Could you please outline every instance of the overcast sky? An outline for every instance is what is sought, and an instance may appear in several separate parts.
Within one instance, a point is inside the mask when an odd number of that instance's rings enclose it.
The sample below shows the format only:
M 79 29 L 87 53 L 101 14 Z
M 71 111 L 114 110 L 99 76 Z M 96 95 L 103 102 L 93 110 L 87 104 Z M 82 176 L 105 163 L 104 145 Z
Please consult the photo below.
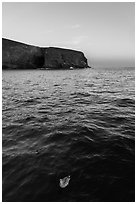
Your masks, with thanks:
M 2 4 L 2 33 L 3 37 L 19 41 L 30 44 L 41 46 L 53 46 L 69 48 L 83 51 L 87 58 L 91 66 L 112 66 L 134 66 L 135 45 L 135 12 L 134 3 L 110 3 L 95 3 L 91 2 L 85 3 L 76 3 L 72 2 L 66 3 L 49 3 L 45 2 L 41 3 L 29 3 L 25 2 L 21 3 L 16 3 L 6 2 Z

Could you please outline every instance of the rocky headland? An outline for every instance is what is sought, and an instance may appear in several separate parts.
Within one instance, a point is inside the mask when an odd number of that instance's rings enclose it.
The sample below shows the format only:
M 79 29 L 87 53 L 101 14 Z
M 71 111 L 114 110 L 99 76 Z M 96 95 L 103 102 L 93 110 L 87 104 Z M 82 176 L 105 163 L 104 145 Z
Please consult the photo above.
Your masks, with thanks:
M 46 48 L 29 45 L 11 40 L 2 38 L 2 68 L 5 69 L 70 69 L 85 68 L 89 68 L 88 63 L 86 58 L 82 52 L 73 50 L 60 48 L 52 47 L 44 47 Z

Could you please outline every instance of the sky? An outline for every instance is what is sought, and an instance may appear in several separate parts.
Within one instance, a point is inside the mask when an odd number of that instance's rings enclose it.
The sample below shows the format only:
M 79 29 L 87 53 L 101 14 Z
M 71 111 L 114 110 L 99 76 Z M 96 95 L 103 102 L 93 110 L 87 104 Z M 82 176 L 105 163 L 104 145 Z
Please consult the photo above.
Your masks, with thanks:
M 135 63 L 135 6 L 134 2 L 104 2 L 100 3 L 88 2 L 50 2 L 52 3 L 44 2 L 2 2 L 2 37 L 38 46 L 47 47 L 61 47 L 83 51 L 88 61 L 90 66 L 97 67 L 133 67 Z

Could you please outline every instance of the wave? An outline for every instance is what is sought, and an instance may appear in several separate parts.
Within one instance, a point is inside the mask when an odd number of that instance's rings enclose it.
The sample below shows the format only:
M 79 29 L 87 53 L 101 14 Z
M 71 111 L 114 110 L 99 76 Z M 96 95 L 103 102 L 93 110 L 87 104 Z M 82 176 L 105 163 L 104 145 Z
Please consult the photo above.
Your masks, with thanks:
M 116 102 L 117 106 L 122 107 L 130 106 L 133 107 L 135 106 L 135 100 L 128 98 L 124 98 L 120 99 L 117 99 Z

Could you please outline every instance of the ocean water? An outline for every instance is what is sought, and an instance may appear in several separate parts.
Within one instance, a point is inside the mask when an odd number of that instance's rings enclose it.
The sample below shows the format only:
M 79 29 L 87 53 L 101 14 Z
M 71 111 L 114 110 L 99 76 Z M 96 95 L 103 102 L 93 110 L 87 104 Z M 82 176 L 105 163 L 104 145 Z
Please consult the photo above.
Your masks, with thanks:
M 37 201 L 76 202 L 97 201 L 99 202 L 116 201 L 130 202 L 135 200 L 135 100 L 135 70 L 130 68 L 117 69 L 92 69 L 70 70 L 15 70 L 3 71 L 2 76 L 2 134 L 2 152 L 2 200 L 6 202 Z M 60 180 L 66 176 L 70 176 L 69 185 L 62 189 L 59 184 Z

